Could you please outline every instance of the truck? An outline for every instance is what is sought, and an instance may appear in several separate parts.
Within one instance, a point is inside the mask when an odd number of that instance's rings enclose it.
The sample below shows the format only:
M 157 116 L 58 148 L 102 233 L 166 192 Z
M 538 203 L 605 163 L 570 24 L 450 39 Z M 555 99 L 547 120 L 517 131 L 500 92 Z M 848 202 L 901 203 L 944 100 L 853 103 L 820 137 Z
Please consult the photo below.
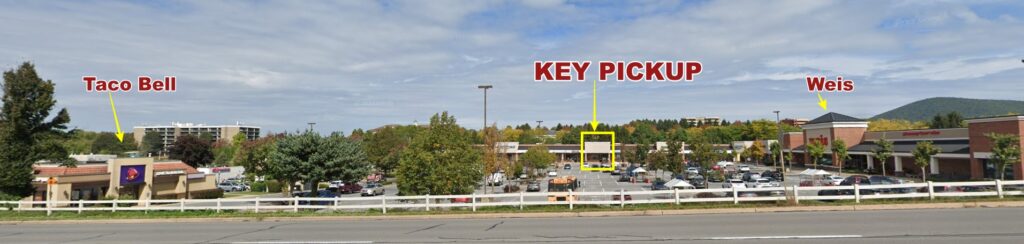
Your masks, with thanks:
M 557 192 L 558 194 L 548 194 L 548 200 L 553 202 L 558 201 L 568 201 L 568 195 L 561 192 L 567 192 L 570 190 L 575 190 L 579 186 L 579 182 L 575 177 L 571 176 L 564 176 L 562 177 L 555 178 L 548 180 L 548 192 L 555 193 Z M 573 195 L 571 201 L 578 201 L 578 195 Z

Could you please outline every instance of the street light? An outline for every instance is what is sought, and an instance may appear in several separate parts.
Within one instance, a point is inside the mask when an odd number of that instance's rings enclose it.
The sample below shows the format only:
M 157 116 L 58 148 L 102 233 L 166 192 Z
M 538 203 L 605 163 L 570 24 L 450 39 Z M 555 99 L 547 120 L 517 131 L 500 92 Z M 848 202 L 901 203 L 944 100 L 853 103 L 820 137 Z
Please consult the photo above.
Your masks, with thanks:
M 780 111 L 776 110 L 772 112 L 775 113 L 777 118 L 777 129 L 778 139 L 777 143 L 779 148 L 778 162 L 782 163 L 783 168 L 782 166 L 784 172 L 788 171 L 789 170 L 785 167 L 785 163 L 782 151 L 783 144 L 783 134 L 781 126 L 780 115 Z
M 541 127 L 541 123 L 543 122 L 542 120 L 538 120 L 536 121 L 537 123 L 536 129 L 537 128 L 539 129 Z
M 484 124 L 483 129 L 486 129 L 487 125 L 487 90 L 493 88 L 493 86 L 491 85 L 479 85 L 478 88 L 484 90 Z
M 308 124 L 310 128 L 309 131 L 312 132 L 314 128 L 314 125 L 317 123 L 313 122 L 309 122 L 306 124 Z

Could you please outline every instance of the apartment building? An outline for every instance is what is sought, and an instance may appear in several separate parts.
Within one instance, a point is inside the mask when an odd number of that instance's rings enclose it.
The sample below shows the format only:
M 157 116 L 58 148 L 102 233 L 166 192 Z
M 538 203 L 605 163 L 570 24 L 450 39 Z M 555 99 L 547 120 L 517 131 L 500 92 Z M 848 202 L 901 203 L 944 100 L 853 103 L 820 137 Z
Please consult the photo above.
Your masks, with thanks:
M 257 140 L 260 136 L 260 127 L 243 125 L 210 125 L 186 123 L 171 123 L 171 125 L 137 126 L 133 127 L 133 135 L 136 142 L 141 143 L 143 138 L 146 133 L 158 133 L 161 137 L 165 149 L 174 142 L 178 136 L 187 135 L 199 136 L 201 134 L 209 134 L 215 141 L 220 140 L 229 140 L 239 133 L 244 134 L 247 140 Z

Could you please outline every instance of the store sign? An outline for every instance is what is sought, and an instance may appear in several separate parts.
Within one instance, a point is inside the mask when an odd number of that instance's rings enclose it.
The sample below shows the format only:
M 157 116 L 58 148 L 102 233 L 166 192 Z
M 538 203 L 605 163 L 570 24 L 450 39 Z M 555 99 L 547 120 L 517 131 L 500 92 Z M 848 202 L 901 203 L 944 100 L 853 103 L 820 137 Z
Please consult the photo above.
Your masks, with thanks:
M 940 131 L 936 130 L 932 130 L 930 131 L 913 131 L 903 132 L 902 135 L 905 136 L 919 136 L 936 135 L 940 135 L 941 133 Z
M 219 167 L 215 168 L 212 168 L 212 172 L 215 173 L 226 173 L 230 172 L 230 168 L 228 167 Z
M 130 185 L 141 184 L 145 183 L 145 177 L 146 165 L 125 165 L 121 166 L 120 173 L 120 185 Z
M 183 170 L 168 170 L 170 171 L 165 171 L 155 172 L 154 176 L 173 175 L 178 175 L 185 174 L 185 171 Z
M 205 174 L 201 173 L 196 173 L 192 174 L 188 174 L 187 176 L 187 179 L 201 179 L 205 178 Z

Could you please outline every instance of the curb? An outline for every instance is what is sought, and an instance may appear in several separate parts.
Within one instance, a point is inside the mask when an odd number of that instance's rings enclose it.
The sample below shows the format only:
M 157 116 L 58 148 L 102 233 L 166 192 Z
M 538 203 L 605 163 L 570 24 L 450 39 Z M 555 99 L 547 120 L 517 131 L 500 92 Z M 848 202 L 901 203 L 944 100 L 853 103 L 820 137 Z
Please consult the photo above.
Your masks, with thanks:
M 659 210 L 628 210 L 577 212 L 537 212 L 515 213 L 486 213 L 402 215 L 356 216 L 311 216 L 289 217 L 211 217 L 148 219 L 143 218 L 135 219 L 110 219 L 48 220 L 0 221 L 0 225 L 37 224 L 80 224 L 84 223 L 97 224 L 181 223 L 226 222 L 249 222 L 324 221 L 388 220 L 422 220 L 445 219 L 488 219 L 511 218 L 555 218 L 578 217 L 620 217 L 643 216 L 666 216 L 712 214 L 774 213 L 801 212 L 854 211 L 875 211 L 898 210 L 931 209 L 997 208 L 1017 208 L 1024 207 L 1024 201 L 996 201 L 992 202 L 967 202 L 933 203 L 887 204 L 855 205 L 827 206 L 795 206 L 748 208 L 673 209 Z

